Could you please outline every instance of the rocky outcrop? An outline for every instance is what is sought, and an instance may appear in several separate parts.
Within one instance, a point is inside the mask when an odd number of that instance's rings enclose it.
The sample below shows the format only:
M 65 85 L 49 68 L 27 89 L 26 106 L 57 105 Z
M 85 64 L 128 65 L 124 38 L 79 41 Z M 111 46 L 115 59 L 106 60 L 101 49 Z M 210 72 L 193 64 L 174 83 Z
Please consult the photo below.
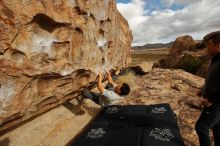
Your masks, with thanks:
M 114 104 L 131 105 L 142 104 L 146 105 L 162 103 L 169 103 L 176 114 L 181 132 L 185 141 L 186 145 L 191 146 L 199 146 L 198 138 L 195 131 L 195 124 L 201 112 L 201 108 L 199 106 L 202 98 L 197 96 L 197 92 L 201 89 L 204 83 L 204 78 L 199 77 L 186 72 L 182 70 L 158 69 L 153 69 L 144 76 L 137 76 L 129 77 L 128 82 L 132 79 L 135 83 L 131 87 L 132 91 L 128 97 L 117 102 Z
M 99 68 L 109 69 L 112 68 L 118 68 L 127 66 L 130 60 L 130 49 L 132 37 L 127 22 L 116 9 L 116 5 L 114 0 L 106 0 L 102 1 L 96 0 L 91 1 L 85 0 L 10 0 L 0 0 L 0 94 L 0 132 L 10 127 L 46 111 L 70 99 L 77 97 L 81 90 L 91 85 L 95 81 L 97 72 Z
M 195 49 L 196 43 L 191 36 L 185 35 L 187 36 L 182 36 L 177 38 L 171 47 L 169 51 L 169 55 L 164 59 L 160 60 L 160 66 L 167 68 L 176 68 L 180 65 L 179 64 L 183 57 L 189 54 L 189 52 L 193 50 L 194 47 Z
M 177 56 L 182 54 L 183 52 L 188 51 L 192 51 L 193 49 L 194 48 L 195 48 L 196 43 L 191 36 L 187 35 L 186 36 L 178 37 L 172 45 L 170 49 L 169 54 L 172 56 Z
M 157 64 L 154 66 L 158 66 L 162 68 L 179 68 L 191 73 L 196 74 L 204 78 L 207 70 L 207 68 L 203 71 L 200 70 L 204 69 L 204 65 L 202 64 L 208 64 L 209 60 L 206 49 L 203 43 L 203 41 L 194 41 L 192 37 L 187 35 L 187 36 L 178 37 L 173 44 L 169 52 L 169 55 L 159 61 L 159 65 Z

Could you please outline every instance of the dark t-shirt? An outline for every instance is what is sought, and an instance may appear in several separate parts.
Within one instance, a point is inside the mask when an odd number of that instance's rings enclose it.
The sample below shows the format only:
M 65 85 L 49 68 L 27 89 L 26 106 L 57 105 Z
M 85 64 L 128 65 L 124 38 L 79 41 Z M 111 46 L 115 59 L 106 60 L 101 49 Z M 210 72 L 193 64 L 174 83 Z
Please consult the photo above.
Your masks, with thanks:
M 212 61 L 210 65 L 208 71 L 208 75 L 207 73 L 205 84 L 203 88 L 202 95 L 203 97 L 208 99 L 211 103 L 216 103 L 220 104 L 220 53 L 216 55 L 212 58 Z

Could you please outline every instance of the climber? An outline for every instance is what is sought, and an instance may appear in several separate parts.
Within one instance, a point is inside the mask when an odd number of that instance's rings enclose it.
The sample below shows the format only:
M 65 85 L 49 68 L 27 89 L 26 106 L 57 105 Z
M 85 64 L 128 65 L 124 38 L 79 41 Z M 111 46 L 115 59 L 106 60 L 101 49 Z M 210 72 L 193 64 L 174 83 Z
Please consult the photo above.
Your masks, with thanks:
M 204 41 L 207 45 L 208 53 L 211 58 L 212 56 L 212 60 L 208 70 L 208 73 L 205 82 L 205 84 L 201 92 L 201 96 L 205 99 L 201 102 L 201 104 L 204 108 L 195 126 L 196 131 L 199 138 L 200 146 L 211 146 L 211 143 L 209 135 L 209 130 L 212 129 L 214 138 L 215 146 L 220 146 L 220 31 L 219 31 L 208 34 L 204 37 Z
M 115 80 L 116 76 L 116 75 L 112 77 L 110 72 L 108 71 L 106 71 L 108 81 L 108 85 L 104 88 L 103 84 L 102 83 L 102 75 L 101 71 L 99 71 L 98 80 L 98 91 L 99 89 L 100 93 L 95 93 L 90 91 L 86 89 L 87 90 L 82 91 L 82 94 L 83 96 L 92 100 L 96 103 L 101 105 L 102 106 L 107 106 L 111 104 L 112 104 L 113 101 L 123 98 L 123 96 L 128 95 L 130 91 L 130 88 L 128 84 L 127 83 L 123 83 L 117 84 L 113 81 L 113 77 Z

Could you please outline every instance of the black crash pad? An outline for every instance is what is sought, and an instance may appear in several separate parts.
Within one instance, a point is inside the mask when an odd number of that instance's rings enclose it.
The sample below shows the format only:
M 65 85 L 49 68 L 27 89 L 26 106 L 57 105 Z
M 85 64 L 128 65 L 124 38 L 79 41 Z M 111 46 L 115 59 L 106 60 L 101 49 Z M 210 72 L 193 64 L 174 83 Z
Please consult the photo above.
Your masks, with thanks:
M 178 127 L 176 118 L 174 113 L 169 104 L 157 104 L 155 105 L 119 105 L 114 105 L 103 108 L 103 109 L 98 116 L 90 125 L 87 129 L 71 146 L 184 146 L 184 143 Z
M 177 127 L 175 126 L 170 127 L 170 125 L 163 125 L 162 123 L 159 125 L 147 126 L 143 128 L 142 138 L 142 142 L 141 146 L 185 146 L 184 142 L 183 141 L 182 137 L 180 133 L 179 128 L 175 128 Z

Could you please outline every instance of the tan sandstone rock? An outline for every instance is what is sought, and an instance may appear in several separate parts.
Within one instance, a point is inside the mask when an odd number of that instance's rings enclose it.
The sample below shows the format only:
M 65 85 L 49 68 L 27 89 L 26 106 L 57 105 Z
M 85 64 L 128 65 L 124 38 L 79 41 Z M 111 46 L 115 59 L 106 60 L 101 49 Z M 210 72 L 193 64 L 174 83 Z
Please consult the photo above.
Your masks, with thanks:
M 185 35 L 187 36 L 182 36 L 177 38 L 170 49 L 169 54 L 164 61 L 165 62 L 161 61 L 160 61 L 163 67 L 168 68 L 180 68 L 179 65 L 182 60 L 182 59 L 184 56 L 188 56 L 190 51 L 192 51 L 195 47 L 196 43 L 191 36 Z
M 153 65 L 153 62 L 142 62 L 142 63 L 135 65 L 137 66 L 132 66 L 132 70 L 133 69 L 140 72 L 147 73 L 151 71 L 153 67 L 154 63 Z
M 10 127 L 59 105 L 67 100 L 77 97 L 79 92 L 83 89 L 87 87 L 95 81 L 97 72 L 99 68 L 107 69 L 125 67 L 130 61 L 130 49 L 132 38 L 127 22 L 118 11 L 114 0 L 106 0 L 104 1 L 94 0 L 11 0 L 0 0 L 0 132 L 5 130 Z
M 7 133 L 0 137 L 0 145 L 3 146 L 62 146 L 66 145 L 72 141 L 82 133 L 88 125 L 96 116 L 100 110 L 100 106 L 96 105 L 96 104 L 89 100 L 82 100 L 80 97 L 69 102 L 50 111 L 19 127 Z
M 201 77 L 205 77 L 208 69 L 207 66 L 208 63 L 209 65 L 210 59 L 207 53 L 207 49 L 205 45 L 204 40 L 200 41 L 195 41 L 191 36 L 185 35 L 187 36 L 178 37 L 175 41 L 170 49 L 169 54 L 164 58 L 160 60 L 158 66 L 162 68 L 173 68 L 182 69 L 186 71 L 197 75 Z
M 190 51 L 193 50 L 194 46 L 195 48 L 196 43 L 191 36 L 185 35 L 187 36 L 182 36 L 177 38 L 170 49 L 169 54 L 172 56 L 176 56 L 182 54 L 182 52 L 186 51 Z

